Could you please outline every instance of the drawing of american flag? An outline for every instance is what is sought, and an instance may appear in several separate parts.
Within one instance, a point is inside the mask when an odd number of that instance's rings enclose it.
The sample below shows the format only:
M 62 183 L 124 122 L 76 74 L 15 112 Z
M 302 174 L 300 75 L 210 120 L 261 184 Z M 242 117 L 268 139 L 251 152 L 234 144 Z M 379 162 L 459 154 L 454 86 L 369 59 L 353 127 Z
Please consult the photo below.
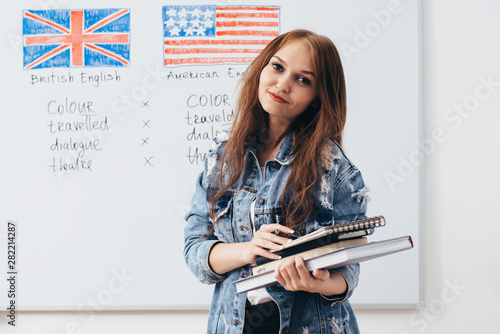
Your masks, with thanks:
M 197 5 L 182 6 L 163 6 L 164 41 L 164 66 L 174 65 L 199 64 L 246 63 L 250 63 L 272 39 L 279 35 L 280 27 L 280 8 L 276 6 L 231 6 Z
M 23 10 L 23 33 L 24 69 L 30 69 L 60 67 L 100 67 L 109 66 L 118 67 L 129 66 L 130 56 L 130 9 L 102 9 L 62 10 Z

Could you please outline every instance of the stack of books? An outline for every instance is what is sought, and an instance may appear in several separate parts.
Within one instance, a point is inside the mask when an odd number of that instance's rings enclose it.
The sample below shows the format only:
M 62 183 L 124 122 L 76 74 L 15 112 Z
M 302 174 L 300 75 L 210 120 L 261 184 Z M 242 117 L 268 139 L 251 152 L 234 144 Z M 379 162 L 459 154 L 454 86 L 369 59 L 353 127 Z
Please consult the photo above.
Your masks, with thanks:
M 291 256 L 300 256 L 304 258 L 306 268 L 311 272 L 316 269 L 333 269 L 395 253 L 412 248 L 413 244 L 411 237 L 407 236 L 375 242 L 368 242 L 367 236 L 373 233 L 374 228 L 385 226 L 385 220 L 382 215 L 361 220 L 354 221 L 342 224 L 324 227 L 304 236 L 298 238 L 284 245 L 281 251 L 274 252 L 283 258 L 279 260 L 273 260 L 263 257 L 258 257 L 252 271 L 253 275 L 235 282 L 237 293 L 241 293 L 272 285 L 277 283 L 274 277 L 274 270 L 287 258 Z

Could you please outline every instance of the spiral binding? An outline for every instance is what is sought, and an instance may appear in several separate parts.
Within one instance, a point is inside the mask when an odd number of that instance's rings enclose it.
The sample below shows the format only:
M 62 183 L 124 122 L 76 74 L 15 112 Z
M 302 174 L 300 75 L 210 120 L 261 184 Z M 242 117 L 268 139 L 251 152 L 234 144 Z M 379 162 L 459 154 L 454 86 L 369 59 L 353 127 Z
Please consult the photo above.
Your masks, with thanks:
M 364 229 L 380 227 L 385 226 L 386 222 L 384 216 L 377 216 L 355 221 L 348 222 L 341 224 L 332 226 L 332 232 L 337 233 L 344 233 L 356 231 Z

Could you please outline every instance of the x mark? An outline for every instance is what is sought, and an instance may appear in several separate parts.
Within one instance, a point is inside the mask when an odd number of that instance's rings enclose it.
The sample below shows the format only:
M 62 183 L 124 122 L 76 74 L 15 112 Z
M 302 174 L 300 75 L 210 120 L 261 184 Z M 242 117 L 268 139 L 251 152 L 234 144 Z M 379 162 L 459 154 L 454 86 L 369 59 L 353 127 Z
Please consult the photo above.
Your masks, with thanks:
M 145 157 L 146 164 L 145 162 L 144 166 L 151 165 L 149 166 L 153 167 L 153 163 L 152 165 L 151 161 L 153 157 L 153 156 L 149 157 L 150 158 Z

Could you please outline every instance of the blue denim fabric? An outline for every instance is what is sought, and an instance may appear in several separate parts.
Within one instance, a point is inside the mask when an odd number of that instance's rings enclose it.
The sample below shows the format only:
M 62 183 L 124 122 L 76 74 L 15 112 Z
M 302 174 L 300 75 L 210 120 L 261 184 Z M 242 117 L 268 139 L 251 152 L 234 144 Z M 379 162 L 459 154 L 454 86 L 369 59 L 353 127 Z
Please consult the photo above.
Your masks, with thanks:
M 249 220 L 249 210 L 252 200 L 256 197 L 255 214 L 255 222 L 257 230 L 262 224 L 281 222 L 282 218 L 279 202 L 280 197 L 293 164 L 291 153 L 294 138 L 290 134 L 286 136 L 275 159 L 265 163 L 265 179 L 263 185 L 255 148 L 250 148 L 246 153 L 244 170 L 239 180 L 217 201 L 216 212 L 219 221 L 214 230 L 210 231 L 213 225 L 209 215 L 209 206 L 208 193 L 219 170 L 226 134 L 214 141 L 214 146 L 208 152 L 204 170 L 198 177 L 190 211 L 186 216 L 185 241 L 184 255 L 188 266 L 200 281 L 207 284 L 216 284 L 210 309 L 207 333 L 242 333 L 245 316 L 246 293 L 235 295 L 236 290 L 233 282 L 251 275 L 251 266 L 247 265 L 222 275 L 215 273 L 208 264 L 208 256 L 213 245 L 219 242 L 233 243 L 251 241 L 253 236 Z M 304 235 L 323 226 L 366 218 L 367 191 L 360 172 L 349 160 L 339 146 L 329 140 L 323 147 L 320 159 L 324 173 L 312 192 L 314 207 L 311 217 L 298 233 Z M 302 291 L 290 292 L 277 285 L 266 288 L 279 307 L 282 333 L 359 333 L 357 322 L 348 300 L 358 283 L 359 273 L 359 263 L 333 270 L 344 277 L 348 285 L 348 290 L 345 295 L 332 298 Z

